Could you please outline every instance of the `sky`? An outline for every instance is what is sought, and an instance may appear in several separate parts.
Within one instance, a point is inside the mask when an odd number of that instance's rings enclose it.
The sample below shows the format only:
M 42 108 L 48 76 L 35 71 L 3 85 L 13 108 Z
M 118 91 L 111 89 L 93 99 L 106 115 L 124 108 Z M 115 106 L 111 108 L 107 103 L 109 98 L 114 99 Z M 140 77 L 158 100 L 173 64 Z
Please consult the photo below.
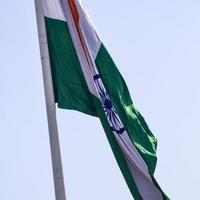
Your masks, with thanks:
M 114 59 L 128 86 L 135 105 L 142 113 L 158 140 L 158 162 L 155 176 L 163 189 L 172 200 L 180 200 L 197 199 L 199 195 L 200 177 L 200 158 L 199 154 L 200 132 L 199 120 L 200 106 L 200 77 L 200 0 L 174 0 L 162 1 L 154 0 L 150 1 L 144 0 L 139 1 L 133 0 L 116 1 L 112 0 L 85 0 L 85 5 L 95 25 L 102 40 Z M 0 17 L 1 21 L 0 32 L 0 106 L 0 200 L 55 200 L 54 192 L 46 114 L 36 21 L 33 1 L 20 0 L 18 1 L 2 1 L 0 7 Z M 67 198 L 67 200 L 100 200 L 104 199 L 127 200 L 133 199 L 128 189 L 117 165 L 100 123 L 98 119 L 73 111 L 57 109 L 57 114 Z

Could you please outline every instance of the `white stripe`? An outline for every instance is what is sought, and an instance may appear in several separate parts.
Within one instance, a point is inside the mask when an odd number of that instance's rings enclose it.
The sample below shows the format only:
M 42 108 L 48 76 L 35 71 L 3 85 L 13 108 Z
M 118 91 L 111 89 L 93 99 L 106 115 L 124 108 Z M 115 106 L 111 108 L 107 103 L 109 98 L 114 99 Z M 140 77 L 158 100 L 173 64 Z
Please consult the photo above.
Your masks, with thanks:
M 146 176 L 146 178 L 152 181 L 151 177 L 148 171 L 146 163 L 144 161 L 140 155 L 135 147 L 130 140 L 126 131 L 125 132 L 121 134 L 117 134 L 116 132 L 113 132 L 118 143 L 120 147 L 124 154 L 124 155 L 128 160 L 130 164 L 136 168 Z
M 71 14 L 70 9 L 68 4 L 66 4 L 66 0 L 61 0 L 65 16 L 63 16 L 67 19 L 71 35 L 83 73 L 89 89 L 92 94 L 99 98 L 99 94 L 95 84 L 93 80 L 93 76 L 98 73 L 98 71 L 94 61 L 100 48 L 101 42 L 97 34 L 93 25 L 84 10 L 81 2 L 78 0 L 75 1 L 77 6 L 80 18 L 80 27 L 86 43 L 89 54 L 91 64 L 93 68 L 92 73 L 89 67 L 83 49 Z M 145 163 L 141 156 L 135 147 L 132 143 L 126 131 L 120 135 L 113 131 L 113 133 L 120 147 L 134 180 L 136 183 L 139 192 L 143 200 L 163 200 L 161 192 L 154 185 Z
M 65 18 L 61 4 L 61 1 L 59 0 L 41 0 L 43 1 L 44 15 L 47 17 L 54 19 L 63 20 L 61 21 L 66 21 L 66 18 Z
M 139 172 L 137 168 L 136 168 L 125 158 L 126 161 L 131 173 L 133 177 L 138 190 L 143 200 L 163 200 L 162 194 L 161 193 L 158 189 L 153 183 L 153 182 L 148 179 L 142 174 Z
M 132 144 L 129 138 L 127 138 L 128 136 L 126 132 L 124 133 L 120 136 L 116 133 L 114 131 L 115 137 L 120 147 L 123 152 L 123 154 L 129 169 L 132 175 L 138 190 L 143 200 L 163 200 L 162 194 L 154 184 L 152 180 L 146 167 L 145 166 L 142 170 L 141 168 L 142 167 L 137 164 L 141 162 L 141 157 L 135 148 Z M 126 142 L 126 145 L 124 145 L 124 142 Z M 128 145 L 128 147 L 125 146 Z
M 79 14 L 80 18 L 79 22 L 81 30 L 85 38 L 85 40 L 88 44 L 91 50 L 94 61 L 95 60 L 101 45 L 101 42 L 96 30 L 95 29 L 91 19 L 90 18 L 85 9 L 82 2 L 79 2 L 75 1 Z M 62 5 L 61 0 L 41 0 L 43 1 L 43 5 L 44 11 L 45 16 L 54 19 L 59 19 L 57 20 L 67 21 L 65 14 L 64 14 Z M 65 4 L 66 4 L 66 0 L 62 3 Z
M 66 0 L 61 0 L 61 4 L 62 4 L 65 16 L 68 22 L 68 25 L 72 40 L 78 57 L 81 67 L 83 73 L 89 90 L 94 96 L 98 97 L 97 90 L 96 92 L 95 86 L 93 82 L 93 78 L 92 78 L 90 70 L 88 66 L 87 61 L 85 57 L 84 51 L 83 51 L 81 43 L 74 23 L 73 18 L 71 14 L 69 6 L 66 2 Z
M 146 164 L 137 150 L 131 141 L 126 131 L 120 134 L 115 131 L 113 131 L 114 136 L 118 143 L 129 168 L 137 187 L 142 199 L 147 200 L 163 200 L 162 194 L 154 184 L 148 170 L 148 168 Z M 119 117 L 117 116 L 114 118 L 117 119 L 117 124 L 115 123 L 116 127 L 123 127 L 123 125 Z M 101 80 L 99 78 L 98 83 L 98 88 L 100 88 L 105 91 L 105 89 Z M 113 123 L 107 115 L 107 119 L 110 125 L 110 127 L 113 127 Z
M 77 0 L 76 2 L 75 0 L 76 4 L 80 18 L 79 19 L 79 24 L 83 35 L 88 47 L 91 52 L 93 59 L 94 60 L 95 60 L 99 51 L 101 45 L 101 41 L 97 32 L 95 29 L 95 28 L 92 21 L 87 13 L 87 12 L 84 7 L 82 1 L 80 4 Z

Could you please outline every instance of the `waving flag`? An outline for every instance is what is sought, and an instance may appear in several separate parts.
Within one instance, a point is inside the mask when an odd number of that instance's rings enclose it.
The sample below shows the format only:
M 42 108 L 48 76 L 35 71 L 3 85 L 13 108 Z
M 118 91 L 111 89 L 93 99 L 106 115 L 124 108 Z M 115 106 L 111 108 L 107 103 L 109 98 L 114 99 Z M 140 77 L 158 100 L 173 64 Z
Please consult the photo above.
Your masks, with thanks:
M 163 193 L 153 176 L 156 164 L 156 154 L 157 140 L 149 129 L 145 121 L 142 116 L 133 104 L 127 87 L 123 79 L 97 33 L 85 9 L 81 0 L 43 0 L 43 7 L 44 11 L 48 43 L 53 81 L 55 98 L 59 108 L 76 110 L 100 118 L 103 127 L 116 159 L 131 192 L 133 196 L 136 200 L 168 200 L 167 196 Z

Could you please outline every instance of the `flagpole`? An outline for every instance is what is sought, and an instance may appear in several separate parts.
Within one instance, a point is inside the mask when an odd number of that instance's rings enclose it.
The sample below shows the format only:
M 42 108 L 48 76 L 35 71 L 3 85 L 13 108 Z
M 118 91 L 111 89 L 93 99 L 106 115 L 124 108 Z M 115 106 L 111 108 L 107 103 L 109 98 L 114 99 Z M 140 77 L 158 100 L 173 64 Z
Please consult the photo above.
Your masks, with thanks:
M 43 1 L 41 0 L 34 0 L 35 2 L 35 6 L 37 21 L 38 32 L 40 48 L 41 61 L 42 65 L 43 78 L 45 95 L 47 114 L 49 133 L 50 144 L 51 154 L 53 172 L 54 182 L 55 194 L 56 200 L 66 200 L 64 181 L 62 166 L 61 154 L 59 140 L 57 124 L 55 103 L 53 87 L 51 71 L 48 48 L 46 32 L 44 16 L 43 5 Z

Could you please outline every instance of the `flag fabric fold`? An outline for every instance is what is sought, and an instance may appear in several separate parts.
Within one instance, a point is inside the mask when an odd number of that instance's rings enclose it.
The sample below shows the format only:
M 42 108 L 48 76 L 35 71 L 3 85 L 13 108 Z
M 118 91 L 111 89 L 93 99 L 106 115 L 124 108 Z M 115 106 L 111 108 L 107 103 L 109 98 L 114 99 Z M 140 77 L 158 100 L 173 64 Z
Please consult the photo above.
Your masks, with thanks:
M 50 58 L 53 81 L 55 98 L 59 108 L 76 110 L 92 116 L 99 117 L 118 164 L 126 181 L 131 193 L 136 200 L 165 200 L 169 199 L 160 188 L 153 175 L 155 170 L 157 158 L 156 155 L 157 141 L 140 113 L 134 106 L 125 82 L 108 52 L 102 42 L 90 18 L 85 9 L 81 0 L 43 0 L 43 7 L 44 11 L 47 35 Z

